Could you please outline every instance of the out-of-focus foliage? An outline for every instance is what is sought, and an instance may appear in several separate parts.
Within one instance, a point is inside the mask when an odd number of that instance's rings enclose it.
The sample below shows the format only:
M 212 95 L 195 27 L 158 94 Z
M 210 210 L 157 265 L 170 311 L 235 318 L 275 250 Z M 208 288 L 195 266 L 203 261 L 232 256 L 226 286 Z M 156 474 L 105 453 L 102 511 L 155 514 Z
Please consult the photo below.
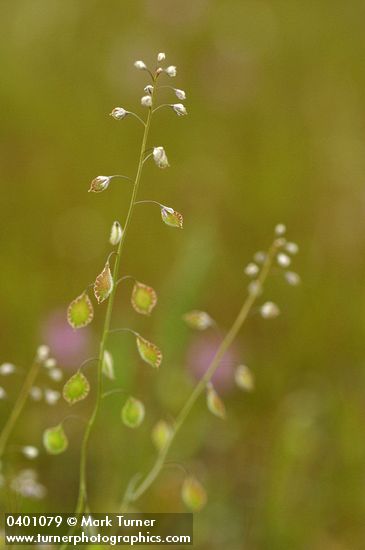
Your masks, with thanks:
M 206 549 L 275 549 L 348 550 L 362 547 L 365 536 L 364 462 L 365 366 L 364 334 L 365 202 L 365 140 L 364 3 L 320 0 L 316 2 L 248 0 L 135 0 L 129 2 L 92 0 L 16 0 L 0 3 L 1 101 L 0 150 L 1 224 L 1 359 L 26 368 L 40 340 L 50 344 L 68 378 L 82 360 L 95 353 L 106 304 L 96 306 L 93 328 L 80 329 L 76 336 L 63 325 L 68 303 L 94 281 L 110 250 L 108 242 L 112 221 L 124 221 L 130 189 L 128 181 L 118 180 L 102 195 L 87 193 L 90 181 L 99 174 L 134 174 L 142 128 L 131 118 L 117 122 L 107 115 L 115 105 L 138 110 L 146 78 L 132 67 L 136 59 L 154 62 L 156 51 L 166 51 L 169 61 L 179 67 L 175 85 L 186 90 L 189 116 L 179 120 L 171 111 L 160 111 L 150 145 L 165 146 L 171 167 L 161 172 L 152 162 L 145 171 L 139 197 L 159 201 L 184 213 L 184 231 L 168 230 L 155 207 L 144 204 L 137 208 L 124 252 L 123 271 L 154 287 L 160 299 L 152 317 L 139 316 L 130 306 L 131 284 L 127 281 L 119 286 L 113 326 L 129 326 L 158 344 L 165 356 L 159 372 L 141 362 L 130 335 L 118 332 L 109 339 L 118 384 L 143 399 L 147 415 L 139 430 L 127 430 L 120 421 L 122 395 L 108 396 L 91 447 L 90 500 L 97 510 L 111 510 L 132 474 L 149 466 L 155 451 L 149 433 L 159 419 L 176 413 L 191 389 L 198 356 L 209 356 L 217 342 L 213 333 L 192 335 L 180 318 L 191 309 L 205 309 L 224 326 L 230 324 L 244 296 L 247 282 L 242 270 L 255 251 L 269 244 L 275 223 L 285 222 L 301 250 L 295 262 L 304 284 L 294 290 L 278 275 L 271 279 L 267 297 L 279 304 L 283 315 L 270 323 L 253 315 L 225 364 L 221 387 L 215 383 L 228 409 L 225 422 L 206 412 L 204 398 L 194 410 L 172 450 L 171 459 L 183 462 L 205 485 L 209 503 L 196 519 L 197 548 Z M 31 510 L 72 510 L 76 496 L 79 448 L 84 422 L 70 419 L 65 426 L 70 445 L 65 453 L 51 458 L 44 453 L 33 463 L 49 493 L 43 501 L 23 504 Z M 14 435 L 15 443 L 41 446 L 42 432 L 70 413 L 66 402 L 52 408 L 33 402 Z M 184 510 L 180 499 L 182 470 L 168 467 L 140 503 L 141 509 L 161 511 Z M 255 375 L 255 391 L 249 394 L 233 388 L 234 367 L 244 361 Z M 1 419 L 7 415 L 22 374 L 14 375 L 8 388 L 9 400 L 0 403 Z M 94 390 L 75 410 L 88 415 Z M 15 455 L 14 469 L 26 468 L 26 458 Z M 95 388 L 92 362 L 85 372 Z M 160 98 L 170 102 L 170 92 L 164 90 Z

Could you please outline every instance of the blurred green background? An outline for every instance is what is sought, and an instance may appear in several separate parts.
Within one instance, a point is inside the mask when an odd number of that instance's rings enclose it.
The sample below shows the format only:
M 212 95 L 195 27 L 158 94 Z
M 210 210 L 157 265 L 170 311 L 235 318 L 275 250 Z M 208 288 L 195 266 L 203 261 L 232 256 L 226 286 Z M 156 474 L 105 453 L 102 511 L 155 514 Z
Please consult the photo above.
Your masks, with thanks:
M 277 270 L 266 289 L 266 297 L 278 303 L 283 315 L 270 323 L 252 315 L 223 368 L 245 361 L 256 376 L 256 391 L 246 395 L 229 385 L 221 390 L 229 412 L 225 423 L 206 413 L 204 399 L 196 406 L 171 453 L 171 461 L 181 463 L 203 481 L 209 496 L 208 505 L 196 518 L 196 549 L 349 550 L 364 548 L 365 526 L 364 269 L 365 265 L 364 120 L 365 113 L 364 32 L 365 7 L 363 1 L 197 0 L 182 3 L 175 0 L 63 0 L 4 0 L 0 3 L 1 115 L 0 175 L 1 179 L 1 359 L 27 369 L 39 343 L 51 343 L 62 368 L 69 373 L 96 350 L 105 308 L 99 306 L 91 329 L 70 344 L 63 325 L 65 307 L 99 273 L 110 250 L 108 238 L 112 221 L 125 219 L 130 190 L 127 182 L 115 182 L 106 194 L 87 194 L 90 180 L 98 174 L 134 174 L 142 130 L 133 118 L 117 122 L 107 115 L 116 105 L 143 113 L 139 103 L 147 76 L 133 69 L 136 58 L 152 64 L 158 51 L 166 51 L 168 63 L 178 65 L 177 79 L 165 82 L 186 90 L 189 116 L 181 119 L 162 109 L 154 121 L 150 145 L 164 145 L 172 167 L 162 172 L 151 163 L 146 166 L 140 196 L 170 205 L 185 214 L 185 231 L 172 230 L 161 223 L 158 208 L 142 204 L 136 211 L 122 259 L 122 271 L 154 287 L 159 295 L 159 306 L 151 318 L 141 318 L 129 307 L 130 284 L 119 287 L 113 326 L 130 326 L 158 344 L 165 354 L 159 374 L 140 362 L 132 339 L 124 334 L 112 336 L 108 347 L 115 357 L 118 383 L 146 403 L 147 417 L 141 429 L 131 432 L 119 422 L 123 395 L 112 395 L 105 403 L 92 443 L 89 464 L 91 505 L 95 511 L 113 511 L 131 475 L 150 466 L 155 453 L 149 435 L 155 421 L 177 413 L 193 385 L 194 356 L 216 346 L 215 335 L 194 336 L 183 324 L 180 316 L 192 307 L 207 310 L 224 327 L 230 325 L 245 295 L 247 280 L 242 271 L 254 252 L 269 245 L 276 222 L 287 223 L 289 238 L 299 243 L 300 253 L 293 264 L 304 282 L 298 289 L 289 288 Z M 66 454 L 49 459 L 43 452 L 34 465 L 49 494 L 43 501 L 22 503 L 23 510 L 72 511 L 76 497 L 79 450 L 84 421 L 71 418 L 66 425 L 71 445 Z M 16 444 L 41 445 L 41 432 L 70 413 L 67 404 L 30 403 L 12 440 L 15 470 L 30 466 L 16 451 Z M 145 511 L 184 511 L 179 495 L 183 472 L 171 464 L 138 505 Z M 1 382 L 10 397 L 0 403 L 1 418 L 6 419 L 22 379 L 22 371 Z M 70 412 L 87 417 L 94 395 Z M 161 101 L 173 102 L 171 92 L 163 91 Z M 58 387 L 45 376 L 40 385 Z M 93 366 L 86 371 L 93 380 Z

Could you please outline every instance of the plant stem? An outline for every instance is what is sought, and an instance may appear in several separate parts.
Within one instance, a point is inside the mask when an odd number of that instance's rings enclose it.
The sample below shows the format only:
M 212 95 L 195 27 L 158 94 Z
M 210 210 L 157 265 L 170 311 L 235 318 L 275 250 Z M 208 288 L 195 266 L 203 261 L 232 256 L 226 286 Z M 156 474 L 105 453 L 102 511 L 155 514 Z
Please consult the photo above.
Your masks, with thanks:
M 165 447 L 161 450 L 152 467 L 141 482 L 134 488 L 129 485 L 122 504 L 122 511 L 126 511 L 129 503 L 134 502 L 140 498 L 147 490 L 155 480 L 161 471 L 165 464 L 168 453 L 180 429 L 184 423 L 192 408 L 199 397 L 205 389 L 207 384 L 212 378 L 226 352 L 235 339 L 247 318 L 249 313 L 259 294 L 260 293 L 250 292 L 243 304 L 235 320 L 220 345 L 206 372 L 197 384 L 179 413 L 176 419 L 171 436 Z M 278 249 L 281 245 L 280 241 L 276 239 L 270 248 L 257 280 L 258 288 L 262 289 L 270 270 L 274 258 Z
M 88 446 L 91 433 L 98 415 L 102 399 L 103 391 L 103 377 L 102 368 L 104 355 L 107 339 L 109 333 L 113 308 L 117 285 L 114 285 L 112 292 L 109 298 L 107 308 L 99 350 L 98 367 L 98 376 L 97 395 L 93 411 L 87 425 L 84 435 L 81 448 L 79 492 L 75 513 L 83 513 L 87 500 L 86 466 Z M 152 94 L 152 105 L 149 109 L 147 119 L 145 124 L 136 176 L 134 181 L 132 194 L 121 240 L 118 246 L 116 259 L 113 271 L 113 281 L 116 281 L 118 277 L 122 250 L 132 218 L 138 192 L 143 166 L 143 160 L 147 142 L 151 122 L 153 105 L 153 92 Z
M 29 392 L 39 372 L 40 367 L 42 363 L 35 361 L 29 370 L 28 374 L 24 382 L 16 402 L 8 419 L 1 433 L 0 438 L 0 459 L 1 459 L 5 450 L 8 440 L 28 398 Z

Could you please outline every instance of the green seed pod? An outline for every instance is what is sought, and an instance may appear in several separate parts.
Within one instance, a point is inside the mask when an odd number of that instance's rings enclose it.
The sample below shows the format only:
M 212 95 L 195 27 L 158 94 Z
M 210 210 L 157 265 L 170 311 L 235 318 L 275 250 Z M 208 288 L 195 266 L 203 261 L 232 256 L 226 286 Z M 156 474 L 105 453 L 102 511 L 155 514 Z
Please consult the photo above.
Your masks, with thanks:
M 152 366 L 152 367 L 157 368 L 159 367 L 162 361 L 162 354 L 158 347 L 152 343 L 140 336 L 137 336 L 136 340 L 138 352 L 143 360 L 144 361 Z
M 88 381 L 82 372 L 78 371 L 65 383 L 63 390 L 63 397 L 69 404 L 73 404 L 86 398 L 90 390 L 90 386 Z
M 88 325 L 93 319 L 94 313 L 92 304 L 90 299 L 86 292 L 84 292 L 74 300 L 70 304 L 67 311 L 67 320 L 71 327 L 75 329 L 84 327 Z
M 169 207 L 165 206 L 161 208 L 161 216 L 164 223 L 169 226 L 182 229 L 183 227 L 183 217 L 180 213 Z
M 43 437 L 43 443 L 46 450 L 49 454 L 57 455 L 63 452 L 67 449 L 68 445 L 68 440 L 61 424 L 59 425 L 45 430 Z
M 182 488 L 181 496 L 183 501 L 187 508 L 193 512 L 199 512 L 205 505 L 207 501 L 207 497 L 206 492 L 204 488 L 200 482 L 193 476 L 188 476 L 184 481 Z
M 97 300 L 99 304 L 106 300 L 112 292 L 114 284 L 108 261 L 103 270 L 97 277 L 94 284 L 94 293 Z
M 123 423 L 127 426 L 131 428 L 135 428 L 139 427 L 143 420 L 145 415 L 145 410 L 144 406 L 142 402 L 132 397 L 129 397 L 123 407 L 121 412 L 121 416 Z
M 164 449 L 170 440 L 173 434 L 173 430 L 172 426 L 165 421 L 160 419 L 153 428 L 151 436 L 152 436 L 152 440 L 157 450 L 160 451 Z
M 157 294 L 153 288 L 137 281 L 136 281 L 133 288 L 131 300 L 132 305 L 135 310 L 139 313 L 145 315 L 150 315 L 155 306 L 157 302 Z

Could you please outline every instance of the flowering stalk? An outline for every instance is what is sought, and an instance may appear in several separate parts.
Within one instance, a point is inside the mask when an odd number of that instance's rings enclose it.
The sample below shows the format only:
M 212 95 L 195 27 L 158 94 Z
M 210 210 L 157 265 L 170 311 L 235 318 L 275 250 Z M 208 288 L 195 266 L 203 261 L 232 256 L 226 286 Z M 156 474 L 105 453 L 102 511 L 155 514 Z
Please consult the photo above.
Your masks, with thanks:
M 237 316 L 231 327 L 222 341 L 216 353 L 204 375 L 197 384 L 179 413 L 169 435 L 166 440 L 150 470 L 139 483 L 133 483 L 137 476 L 130 482 L 125 493 L 121 507 L 122 511 L 126 511 L 129 504 L 138 500 L 148 489 L 159 475 L 165 464 L 168 453 L 180 429 L 183 425 L 192 408 L 200 396 L 209 385 L 213 376 L 220 364 L 223 357 L 235 339 L 247 318 L 257 298 L 261 293 L 264 284 L 270 271 L 273 261 L 278 251 L 286 241 L 282 239 L 275 239 L 268 252 L 265 260 L 253 287 L 252 287 Z
M 86 428 L 82 442 L 80 462 L 80 469 L 79 492 L 76 509 L 76 513 L 83 513 L 87 500 L 86 463 L 89 439 L 99 411 L 102 399 L 103 391 L 103 377 L 102 368 L 107 339 L 110 327 L 114 301 L 117 285 L 114 285 L 113 289 L 109 297 L 100 345 L 99 352 L 98 366 L 97 369 L 98 373 L 97 396 L 93 411 Z M 120 261 L 124 243 L 132 218 L 137 196 L 142 173 L 144 156 L 151 123 L 153 102 L 154 98 L 154 86 L 151 96 L 151 106 L 149 109 L 144 129 L 137 170 L 133 186 L 133 189 L 123 233 L 118 246 L 115 263 L 113 271 L 113 280 L 117 281 L 119 274 Z M 158 75 L 153 75 L 154 85 Z

